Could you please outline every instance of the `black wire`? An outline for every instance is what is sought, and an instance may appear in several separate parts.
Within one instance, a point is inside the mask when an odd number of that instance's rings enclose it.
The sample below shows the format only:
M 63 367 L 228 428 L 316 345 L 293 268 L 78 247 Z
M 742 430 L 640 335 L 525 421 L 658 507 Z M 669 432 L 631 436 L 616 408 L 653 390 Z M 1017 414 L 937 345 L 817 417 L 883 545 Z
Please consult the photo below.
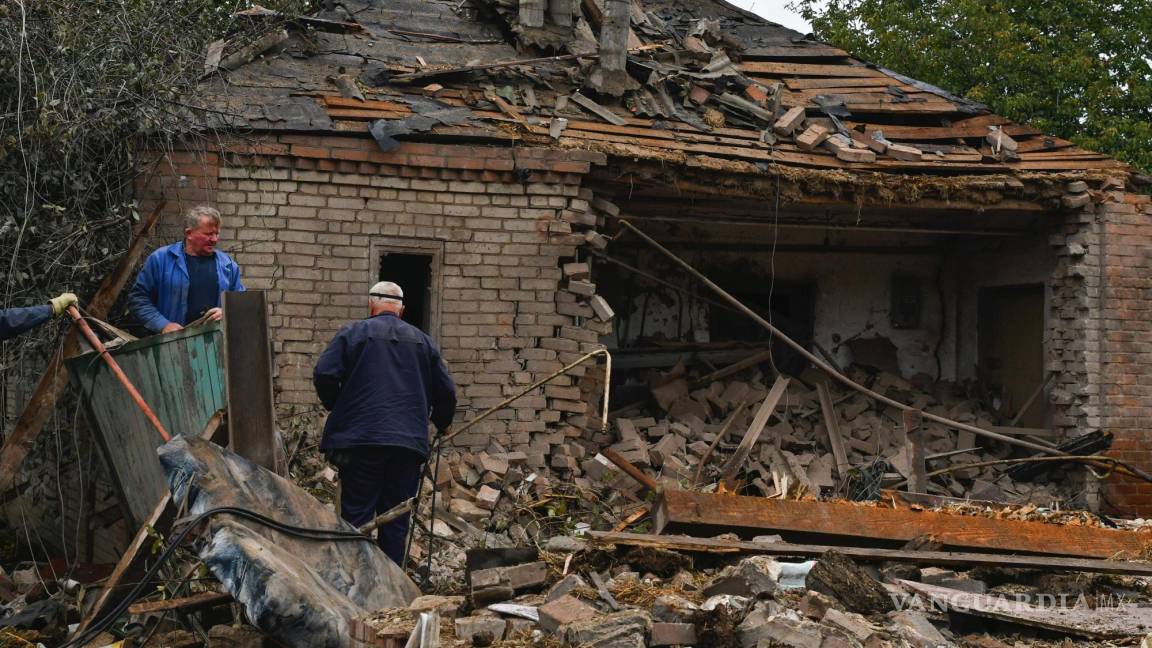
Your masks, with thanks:
M 110 612 L 79 635 L 59 648 L 72 648 L 83 646 L 109 627 L 147 590 L 162 566 L 167 562 L 190 533 L 208 518 L 225 513 L 250 520 L 286 534 L 312 540 L 341 541 L 371 541 L 368 537 L 356 531 L 347 531 L 327 529 L 317 529 L 284 524 L 259 513 L 237 507 L 219 507 L 205 511 L 198 515 L 176 534 L 138 583 Z
M 424 584 L 426 585 L 430 582 L 431 578 L 433 543 L 435 539 L 434 528 L 435 516 L 436 508 L 437 482 L 441 457 L 441 437 L 436 438 L 435 449 L 435 460 L 431 483 L 432 483 L 431 503 L 429 511 L 428 538 L 427 562 L 426 573 L 424 577 Z

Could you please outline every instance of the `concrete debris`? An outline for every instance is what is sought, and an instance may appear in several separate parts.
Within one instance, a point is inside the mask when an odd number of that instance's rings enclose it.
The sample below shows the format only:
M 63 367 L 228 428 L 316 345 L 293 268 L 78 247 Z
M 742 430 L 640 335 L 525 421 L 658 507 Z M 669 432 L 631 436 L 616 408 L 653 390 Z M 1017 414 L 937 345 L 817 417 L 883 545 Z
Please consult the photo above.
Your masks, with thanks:
M 702 592 L 707 596 L 722 594 L 730 594 L 752 598 L 770 595 L 776 591 L 783 567 L 775 560 L 766 556 L 754 556 L 742 560 L 735 566 L 727 568 L 718 575 Z
M 604 615 L 589 619 L 569 623 L 562 628 L 563 637 L 568 644 L 585 648 L 645 648 L 647 636 L 651 630 L 652 622 L 650 616 L 645 612 L 633 610 Z
M 454 624 L 455 632 L 457 637 L 476 646 L 487 646 L 503 638 L 507 627 L 506 621 L 498 617 L 481 617 L 474 616 L 455 619 Z

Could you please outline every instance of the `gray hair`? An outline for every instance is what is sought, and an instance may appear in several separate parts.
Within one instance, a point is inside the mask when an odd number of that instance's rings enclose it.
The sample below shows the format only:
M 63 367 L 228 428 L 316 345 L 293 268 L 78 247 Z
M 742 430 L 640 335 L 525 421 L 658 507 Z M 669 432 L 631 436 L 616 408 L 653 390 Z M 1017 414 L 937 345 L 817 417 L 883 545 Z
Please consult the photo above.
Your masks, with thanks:
M 200 227 L 201 221 L 207 218 L 211 220 L 213 224 L 219 226 L 221 223 L 221 214 L 217 209 L 204 205 L 191 207 L 185 214 L 185 228 L 194 230 Z
M 387 281 L 381 281 L 372 286 L 369 292 L 371 303 L 384 304 L 403 305 L 403 298 L 404 294 L 402 288 L 395 283 Z M 399 299 L 391 299 L 387 297 L 380 297 L 382 295 L 395 297 Z

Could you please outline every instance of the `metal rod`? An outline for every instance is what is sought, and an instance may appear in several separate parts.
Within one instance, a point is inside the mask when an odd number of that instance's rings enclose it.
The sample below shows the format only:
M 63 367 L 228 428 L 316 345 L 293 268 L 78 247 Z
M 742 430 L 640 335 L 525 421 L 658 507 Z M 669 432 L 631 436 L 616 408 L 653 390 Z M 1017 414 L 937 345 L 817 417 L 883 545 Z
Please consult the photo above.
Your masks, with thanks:
M 902 411 L 911 411 L 915 408 L 874 391 L 855 382 L 800 345 L 693 267 L 624 219 L 619 219 L 619 223 L 687 271 L 728 302 L 743 312 L 811 363 L 845 386 L 879 402 L 896 408 Z M 1067 456 L 1063 451 L 952 420 L 923 411 L 923 418 L 946 426 L 1053 456 Z M 1152 476 L 1132 466 L 1117 470 L 1152 483 Z
M 408 513 L 412 510 L 416 497 L 412 497 L 376 517 L 372 520 L 357 529 L 362 534 L 367 535 L 377 528 L 394 520 Z
M 67 310 L 69 314 L 73 319 L 83 335 L 108 366 L 110 370 L 122 384 L 136 404 L 155 428 L 165 442 L 170 441 L 170 435 L 115 360 L 111 356 L 100 340 L 94 333 L 75 306 L 69 306 Z
M 1055 376 L 1055 373 L 1050 373 L 1034 390 L 1009 423 L 1010 426 L 1016 426 L 1024 415 L 1030 408 L 1035 401 L 1049 384 Z

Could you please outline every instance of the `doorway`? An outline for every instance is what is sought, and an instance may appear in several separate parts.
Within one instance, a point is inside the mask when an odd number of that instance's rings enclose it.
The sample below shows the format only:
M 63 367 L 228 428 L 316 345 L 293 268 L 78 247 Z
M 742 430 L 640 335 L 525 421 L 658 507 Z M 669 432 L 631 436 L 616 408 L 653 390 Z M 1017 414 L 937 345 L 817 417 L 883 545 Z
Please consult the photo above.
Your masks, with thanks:
M 1020 416 L 1017 425 L 1022 427 L 1041 428 L 1046 426 L 1048 421 L 1048 404 L 1044 393 L 1032 399 L 1044 380 L 1044 349 L 1045 309 L 1044 288 L 1042 284 L 1029 284 L 980 289 L 978 315 L 979 376 L 1000 399 L 999 412 L 1008 417 Z
M 432 254 L 408 253 L 385 250 L 380 255 L 378 281 L 390 281 L 399 285 L 404 292 L 404 305 L 403 320 L 429 334 L 431 318 Z

